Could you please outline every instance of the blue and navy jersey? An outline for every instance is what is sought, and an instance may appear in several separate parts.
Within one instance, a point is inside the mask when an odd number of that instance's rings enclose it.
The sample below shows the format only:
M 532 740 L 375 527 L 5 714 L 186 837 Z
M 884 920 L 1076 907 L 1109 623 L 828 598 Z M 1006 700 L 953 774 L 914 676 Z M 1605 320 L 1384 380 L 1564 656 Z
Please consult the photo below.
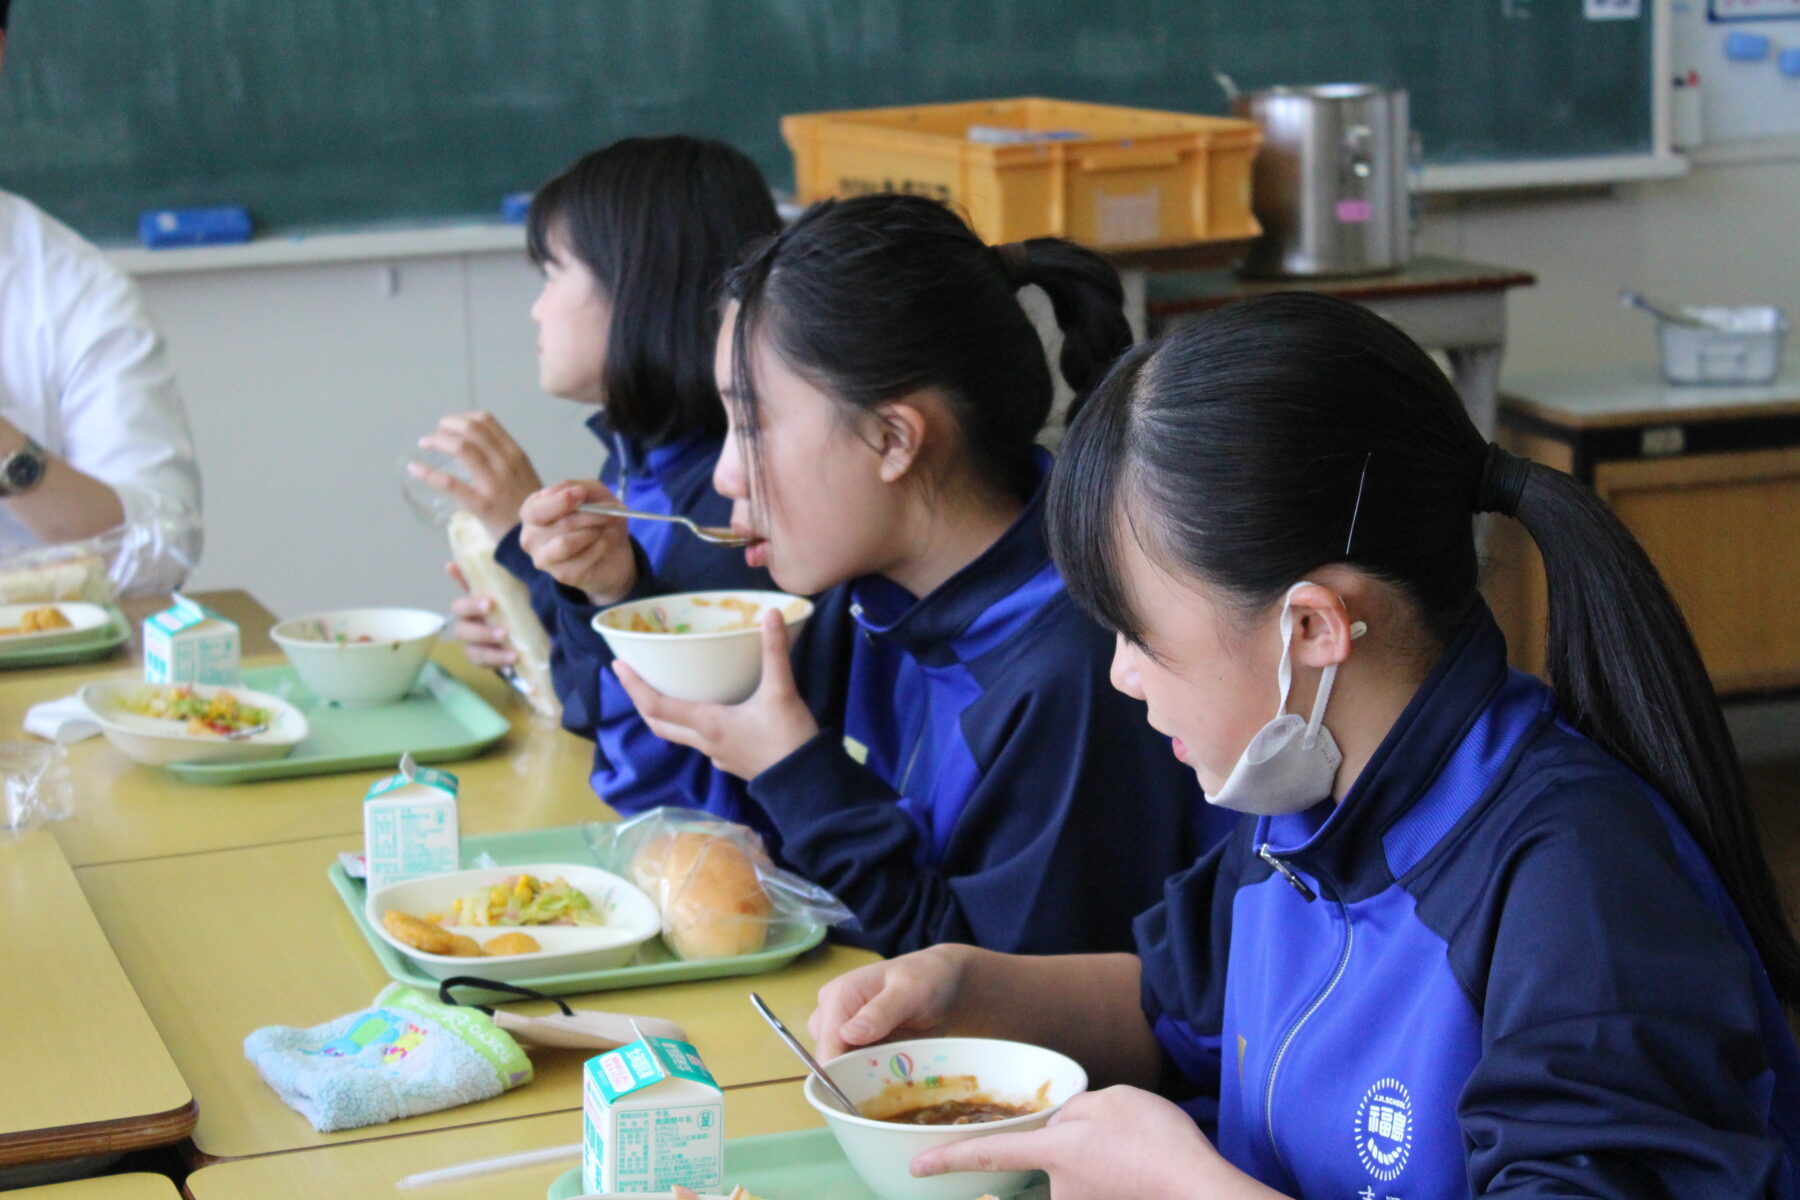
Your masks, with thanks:
M 1050 559 L 1042 532 L 1041 489 L 1010 529 L 981 556 L 922 600 L 885 578 L 865 577 L 823 593 L 794 647 L 796 683 L 824 730 L 794 753 L 747 783 L 713 767 L 703 756 L 655 737 L 627 704 L 603 721 L 594 787 L 614 808 L 631 813 L 665 803 L 703 809 L 758 828 L 783 863 L 838 895 L 861 921 L 845 938 L 890 955 L 942 942 L 972 943 L 1004 951 L 1046 953 L 1129 949 L 1132 917 L 1157 900 L 1164 878 L 1189 864 L 1203 834 L 1199 786 L 1144 719 L 1143 705 L 1116 692 L 1107 681 L 1113 640 L 1076 609 Z
M 618 685 L 602 667 L 611 661 L 610 651 L 591 623 L 597 610 L 580 591 L 562 585 L 536 568 L 519 543 L 520 527 L 516 526 L 498 544 L 495 559 L 528 587 L 534 609 L 550 635 L 552 681 L 561 702 L 563 727 L 591 740 L 595 737 L 600 715 L 595 699 L 604 679 Z M 729 523 L 731 502 L 712 489 L 712 476 L 722 442 L 698 435 L 650 447 L 610 431 L 603 412 L 589 418 L 588 427 L 611 450 L 599 478 L 634 510 L 688 516 L 702 524 L 723 525 Z M 632 519 L 627 522 L 638 567 L 638 582 L 627 600 L 692 590 L 773 588 L 767 572 L 746 566 L 742 551 L 707 544 L 674 523 Z
M 1168 887 L 1165 902 L 1138 921 L 1145 1008 L 1169 1061 L 1171 1086 L 1196 1093 L 1189 1106 L 1233 1164 L 1285 1194 L 1298 1197 L 1796 1197 L 1800 1057 L 1746 930 L 1710 865 L 1662 797 L 1557 717 L 1552 694 L 1539 680 L 1506 670 L 1504 642 L 1485 607 L 1467 624 L 1341 804 L 1250 822 Z

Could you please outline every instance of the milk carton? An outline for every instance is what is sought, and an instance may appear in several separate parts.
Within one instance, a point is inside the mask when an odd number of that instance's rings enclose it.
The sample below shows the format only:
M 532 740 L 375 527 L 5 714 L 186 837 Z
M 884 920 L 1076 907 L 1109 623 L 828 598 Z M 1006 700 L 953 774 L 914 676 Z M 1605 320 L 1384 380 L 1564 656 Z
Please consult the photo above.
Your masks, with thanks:
M 364 807 L 367 886 L 371 894 L 384 886 L 417 877 L 459 870 L 461 865 L 457 804 L 459 782 L 454 774 L 416 765 L 409 754 L 401 756 L 398 774 L 377 781 L 366 794 Z
M 240 641 L 237 625 L 177 592 L 173 606 L 146 618 L 142 627 L 146 680 L 151 683 L 180 684 L 235 685 L 239 683 Z
M 691 1044 L 671 1039 L 647 1036 L 587 1061 L 583 1073 L 583 1094 L 585 1123 L 583 1177 L 586 1192 L 666 1192 L 676 1184 L 704 1192 L 719 1192 L 723 1179 L 723 1094 Z

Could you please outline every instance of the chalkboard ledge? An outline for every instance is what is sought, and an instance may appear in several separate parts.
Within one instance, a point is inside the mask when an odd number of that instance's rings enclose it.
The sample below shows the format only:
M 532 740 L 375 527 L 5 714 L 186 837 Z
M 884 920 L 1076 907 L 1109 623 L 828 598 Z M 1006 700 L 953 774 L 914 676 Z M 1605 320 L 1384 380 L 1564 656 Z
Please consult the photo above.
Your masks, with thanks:
M 1531 188 L 1589 185 L 1684 176 L 1691 170 L 1689 160 L 1677 152 L 1635 155 L 1612 155 L 1592 157 L 1427 166 L 1422 169 L 1418 190 L 1427 193 L 1502 191 Z
M 120 270 L 135 276 L 206 272 L 339 262 L 378 261 L 488 253 L 524 252 L 525 243 L 523 226 L 495 223 L 467 225 L 267 237 L 236 245 L 150 250 L 128 246 L 104 247 L 107 256 Z

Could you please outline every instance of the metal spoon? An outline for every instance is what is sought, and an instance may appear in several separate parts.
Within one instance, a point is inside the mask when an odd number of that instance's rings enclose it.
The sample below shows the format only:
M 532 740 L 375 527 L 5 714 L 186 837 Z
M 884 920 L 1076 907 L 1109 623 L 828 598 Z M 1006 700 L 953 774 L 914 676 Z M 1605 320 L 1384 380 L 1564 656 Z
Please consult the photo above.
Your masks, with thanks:
M 726 527 L 700 525 L 685 516 L 653 513 L 633 510 L 620 506 L 600 504 L 583 504 L 578 506 L 577 511 L 604 516 L 653 520 L 676 523 L 684 526 L 702 540 L 711 544 L 729 547 L 743 547 L 753 540 Z
M 1621 304 L 1628 307 L 1636 307 L 1653 314 L 1663 321 L 1686 327 L 1707 329 L 1718 328 L 1714 324 L 1683 309 L 1650 298 L 1632 290 L 1621 290 L 1620 295 Z
M 758 994 L 751 992 L 749 998 L 756 1009 L 788 1046 L 805 1064 L 809 1071 L 849 1114 L 862 1116 L 857 1108 L 826 1073 L 816 1060 L 772 1012 Z

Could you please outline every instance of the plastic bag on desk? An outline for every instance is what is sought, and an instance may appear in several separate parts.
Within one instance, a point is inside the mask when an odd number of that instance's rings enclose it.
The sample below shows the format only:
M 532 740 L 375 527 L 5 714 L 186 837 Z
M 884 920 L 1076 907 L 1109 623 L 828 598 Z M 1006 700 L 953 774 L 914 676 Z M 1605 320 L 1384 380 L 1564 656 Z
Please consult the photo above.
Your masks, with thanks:
M 799 926 L 853 923 L 854 916 L 832 893 L 773 863 L 759 835 L 747 827 L 696 811 L 664 806 L 619 823 L 590 823 L 583 829 L 598 864 L 634 882 L 655 900 L 663 916 L 663 939 L 682 959 L 713 959 L 755 953 Z
M 0 604 L 82 601 L 104 605 L 113 603 L 118 592 L 110 571 L 126 537 L 123 527 L 83 541 L 28 547 L 0 547 Z
M 4 788 L 4 807 L 0 809 L 0 833 L 19 838 L 51 821 L 64 819 L 72 814 L 72 785 L 67 766 L 67 754 L 62 746 L 55 744 L 25 743 L 0 743 L 0 783 Z

